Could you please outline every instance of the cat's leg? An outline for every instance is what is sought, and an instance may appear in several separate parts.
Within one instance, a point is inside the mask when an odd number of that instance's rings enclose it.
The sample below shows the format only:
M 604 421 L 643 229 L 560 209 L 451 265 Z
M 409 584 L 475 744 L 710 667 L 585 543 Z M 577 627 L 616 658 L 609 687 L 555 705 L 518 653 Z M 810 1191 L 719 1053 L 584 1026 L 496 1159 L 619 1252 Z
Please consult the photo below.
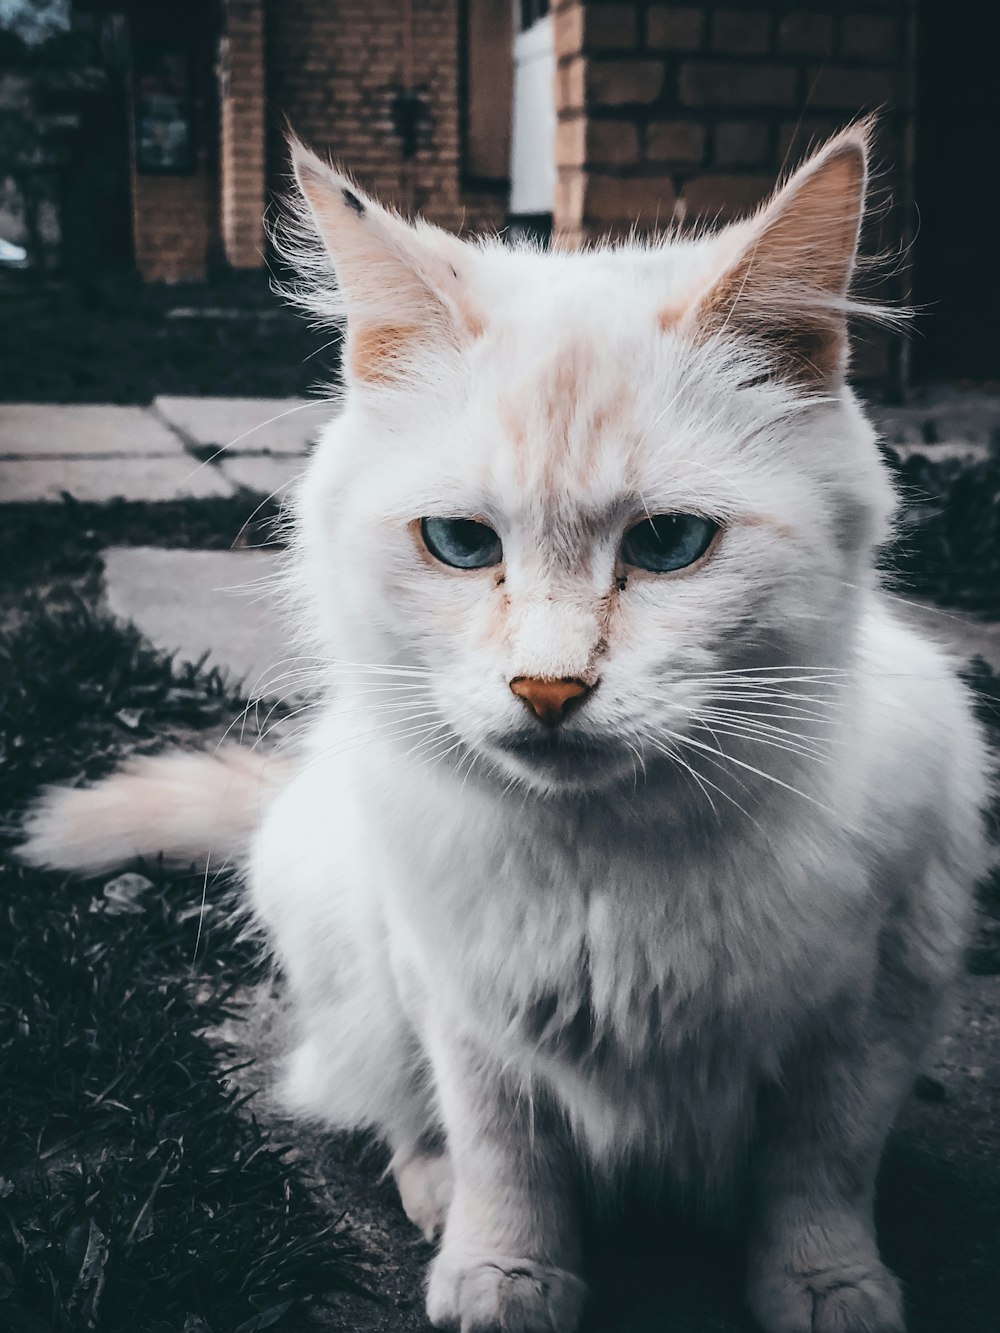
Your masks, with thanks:
M 915 1031 L 927 1028 L 919 1021 L 907 1032 L 870 1009 L 865 1013 L 844 1014 L 798 1051 L 779 1092 L 767 1100 L 765 1136 L 759 1147 L 754 1176 L 754 1219 L 750 1241 L 748 1303 L 765 1333 L 902 1333 L 904 1322 L 899 1282 L 880 1259 L 873 1220 L 874 1183 L 880 1155 L 893 1120 L 916 1075 L 921 1042 L 914 1042 Z
M 405 1213 L 411 1222 L 420 1230 L 427 1241 L 436 1240 L 443 1231 L 454 1188 L 454 1173 L 450 1156 L 442 1140 L 428 1137 L 415 1145 L 397 1148 L 392 1157 L 391 1168 Z
M 371 1130 L 389 1149 L 391 1170 L 405 1214 L 429 1242 L 442 1233 L 452 1191 L 452 1168 L 440 1128 L 440 1120 L 431 1092 L 426 1063 L 412 1033 L 401 1023 L 385 1026 L 356 1041 L 340 1026 L 327 1026 L 306 1037 L 294 1051 L 278 1095 L 289 1111 L 337 1130 L 361 1128 Z M 359 1010 L 365 997 L 355 994 Z
M 871 971 L 837 1007 L 828 1007 L 821 1025 L 786 1064 L 782 1084 L 765 1116 L 755 1171 L 755 1223 L 751 1238 L 748 1299 L 765 1333 L 901 1333 L 904 1323 L 899 1282 L 880 1260 L 873 1222 L 874 1181 L 883 1147 L 897 1113 L 939 1032 L 948 991 L 957 970 L 965 935 L 968 886 L 935 862 L 886 901 L 892 902 L 871 949 Z
M 441 1234 L 451 1196 L 452 1176 L 428 1063 L 400 997 L 383 948 L 373 948 L 371 939 L 355 937 L 350 958 L 342 957 L 334 973 L 306 976 L 301 965 L 288 967 L 289 981 L 306 1034 L 293 1055 L 279 1093 L 288 1109 L 336 1129 L 361 1128 L 372 1130 L 390 1151 L 390 1169 L 396 1181 L 404 1211 L 428 1241 Z
M 436 1327 L 459 1329 L 463 1333 L 570 1333 L 577 1328 L 586 1293 L 580 1276 L 580 1249 L 575 1175 L 568 1146 L 558 1134 L 554 1115 L 525 1088 L 514 1087 L 495 1061 L 466 1040 L 436 1034 L 429 1042 L 454 1172 L 454 1191 L 441 1249 L 430 1271 L 427 1314 Z
M 451 1193 L 451 1176 L 429 1067 L 393 966 L 388 937 L 376 897 L 368 889 L 363 856 L 351 860 L 345 838 L 339 858 L 331 858 L 328 845 L 315 836 L 323 824 L 323 809 L 316 809 L 316 784 L 301 779 L 282 794 L 266 818 L 247 866 L 252 904 L 283 967 L 297 1043 L 284 1061 L 276 1096 L 286 1111 L 335 1130 L 370 1129 L 386 1146 L 405 1212 L 428 1240 L 441 1233 Z

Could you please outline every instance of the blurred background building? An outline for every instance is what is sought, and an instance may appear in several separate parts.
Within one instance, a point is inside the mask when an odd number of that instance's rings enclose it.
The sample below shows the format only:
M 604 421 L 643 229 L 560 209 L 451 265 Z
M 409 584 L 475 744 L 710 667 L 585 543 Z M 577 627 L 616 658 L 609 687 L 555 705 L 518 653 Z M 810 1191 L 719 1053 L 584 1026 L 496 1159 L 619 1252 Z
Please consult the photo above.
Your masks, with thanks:
M 1000 284 L 988 247 L 990 222 L 983 189 L 998 127 L 983 6 L 967 0 L 793 0 L 668 4 L 642 0 L 175 0 L 0 0 L 0 239 L 24 249 L 28 264 L 74 272 L 127 267 L 148 283 L 204 282 L 228 270 L 255 270 L 268 262 L 263 218 L 287 185 L 286 126 L 354 172 L 364 188 L 456 231 L 514 227 L 574 245 L 595 236 L 709 217 L 730 218 L 753 207 L 810 144 L 865 111 L 880 110 L 878 196 L 882 199 L 868 247 L 898 255 L 890 291 L 933 310 L 917 342 L 870 341 L 858 369 L 890 389 L 923 379 L 995 379 L 1000 365 L 1000 340 L 993 317 Z

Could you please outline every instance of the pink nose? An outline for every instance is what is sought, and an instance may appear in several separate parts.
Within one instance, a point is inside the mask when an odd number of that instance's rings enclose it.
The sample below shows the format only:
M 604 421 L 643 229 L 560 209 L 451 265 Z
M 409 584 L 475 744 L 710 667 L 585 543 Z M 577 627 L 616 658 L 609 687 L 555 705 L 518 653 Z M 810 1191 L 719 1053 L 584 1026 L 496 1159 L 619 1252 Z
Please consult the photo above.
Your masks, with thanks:
M 549 726 L 554 726 L 561 722 L 571 707 L 584 698 L 593 688 L 578 678 L 540 678 L 521 676 L 510 681 L 510 690 L 525 702 L 542 722 Z

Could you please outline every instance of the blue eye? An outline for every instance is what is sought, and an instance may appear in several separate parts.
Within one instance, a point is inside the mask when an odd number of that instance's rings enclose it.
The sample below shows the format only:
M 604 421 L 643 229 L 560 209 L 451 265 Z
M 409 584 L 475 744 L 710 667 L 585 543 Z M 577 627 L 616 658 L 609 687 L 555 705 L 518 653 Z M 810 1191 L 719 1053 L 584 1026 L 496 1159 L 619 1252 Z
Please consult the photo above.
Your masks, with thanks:
M 627 531 L 622 543 L 621 556 L 627 564 L 654 572 L 668 572 L 682 569 L 692 564 L 705 553 L 719 529 L 719 525 L 712 521 L 692 514 L 663 514 L 653 516 L 636 524 Z
M 421 520 L 420 527 L 424 543 L 431 554 L 447 566 L 466 569 L 478 569 L 497 565 L 503 558 L 502 545 L 498 534 L 487 525 L 472 519 L 428 517 Z

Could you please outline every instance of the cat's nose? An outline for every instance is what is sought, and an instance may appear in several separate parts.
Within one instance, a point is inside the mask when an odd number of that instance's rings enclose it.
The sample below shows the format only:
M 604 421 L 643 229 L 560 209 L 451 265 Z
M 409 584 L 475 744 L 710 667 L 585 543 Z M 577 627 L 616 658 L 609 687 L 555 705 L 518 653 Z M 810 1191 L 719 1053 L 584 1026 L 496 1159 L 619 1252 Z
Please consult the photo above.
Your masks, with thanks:
M 593 688 L 578 678 L 544 678 L 521 676 L 510 680 L 510 690 L 523 700 L 543 723 L 549 726 L 556 726 L 563 720 L 570 708 L 577 705 Z

